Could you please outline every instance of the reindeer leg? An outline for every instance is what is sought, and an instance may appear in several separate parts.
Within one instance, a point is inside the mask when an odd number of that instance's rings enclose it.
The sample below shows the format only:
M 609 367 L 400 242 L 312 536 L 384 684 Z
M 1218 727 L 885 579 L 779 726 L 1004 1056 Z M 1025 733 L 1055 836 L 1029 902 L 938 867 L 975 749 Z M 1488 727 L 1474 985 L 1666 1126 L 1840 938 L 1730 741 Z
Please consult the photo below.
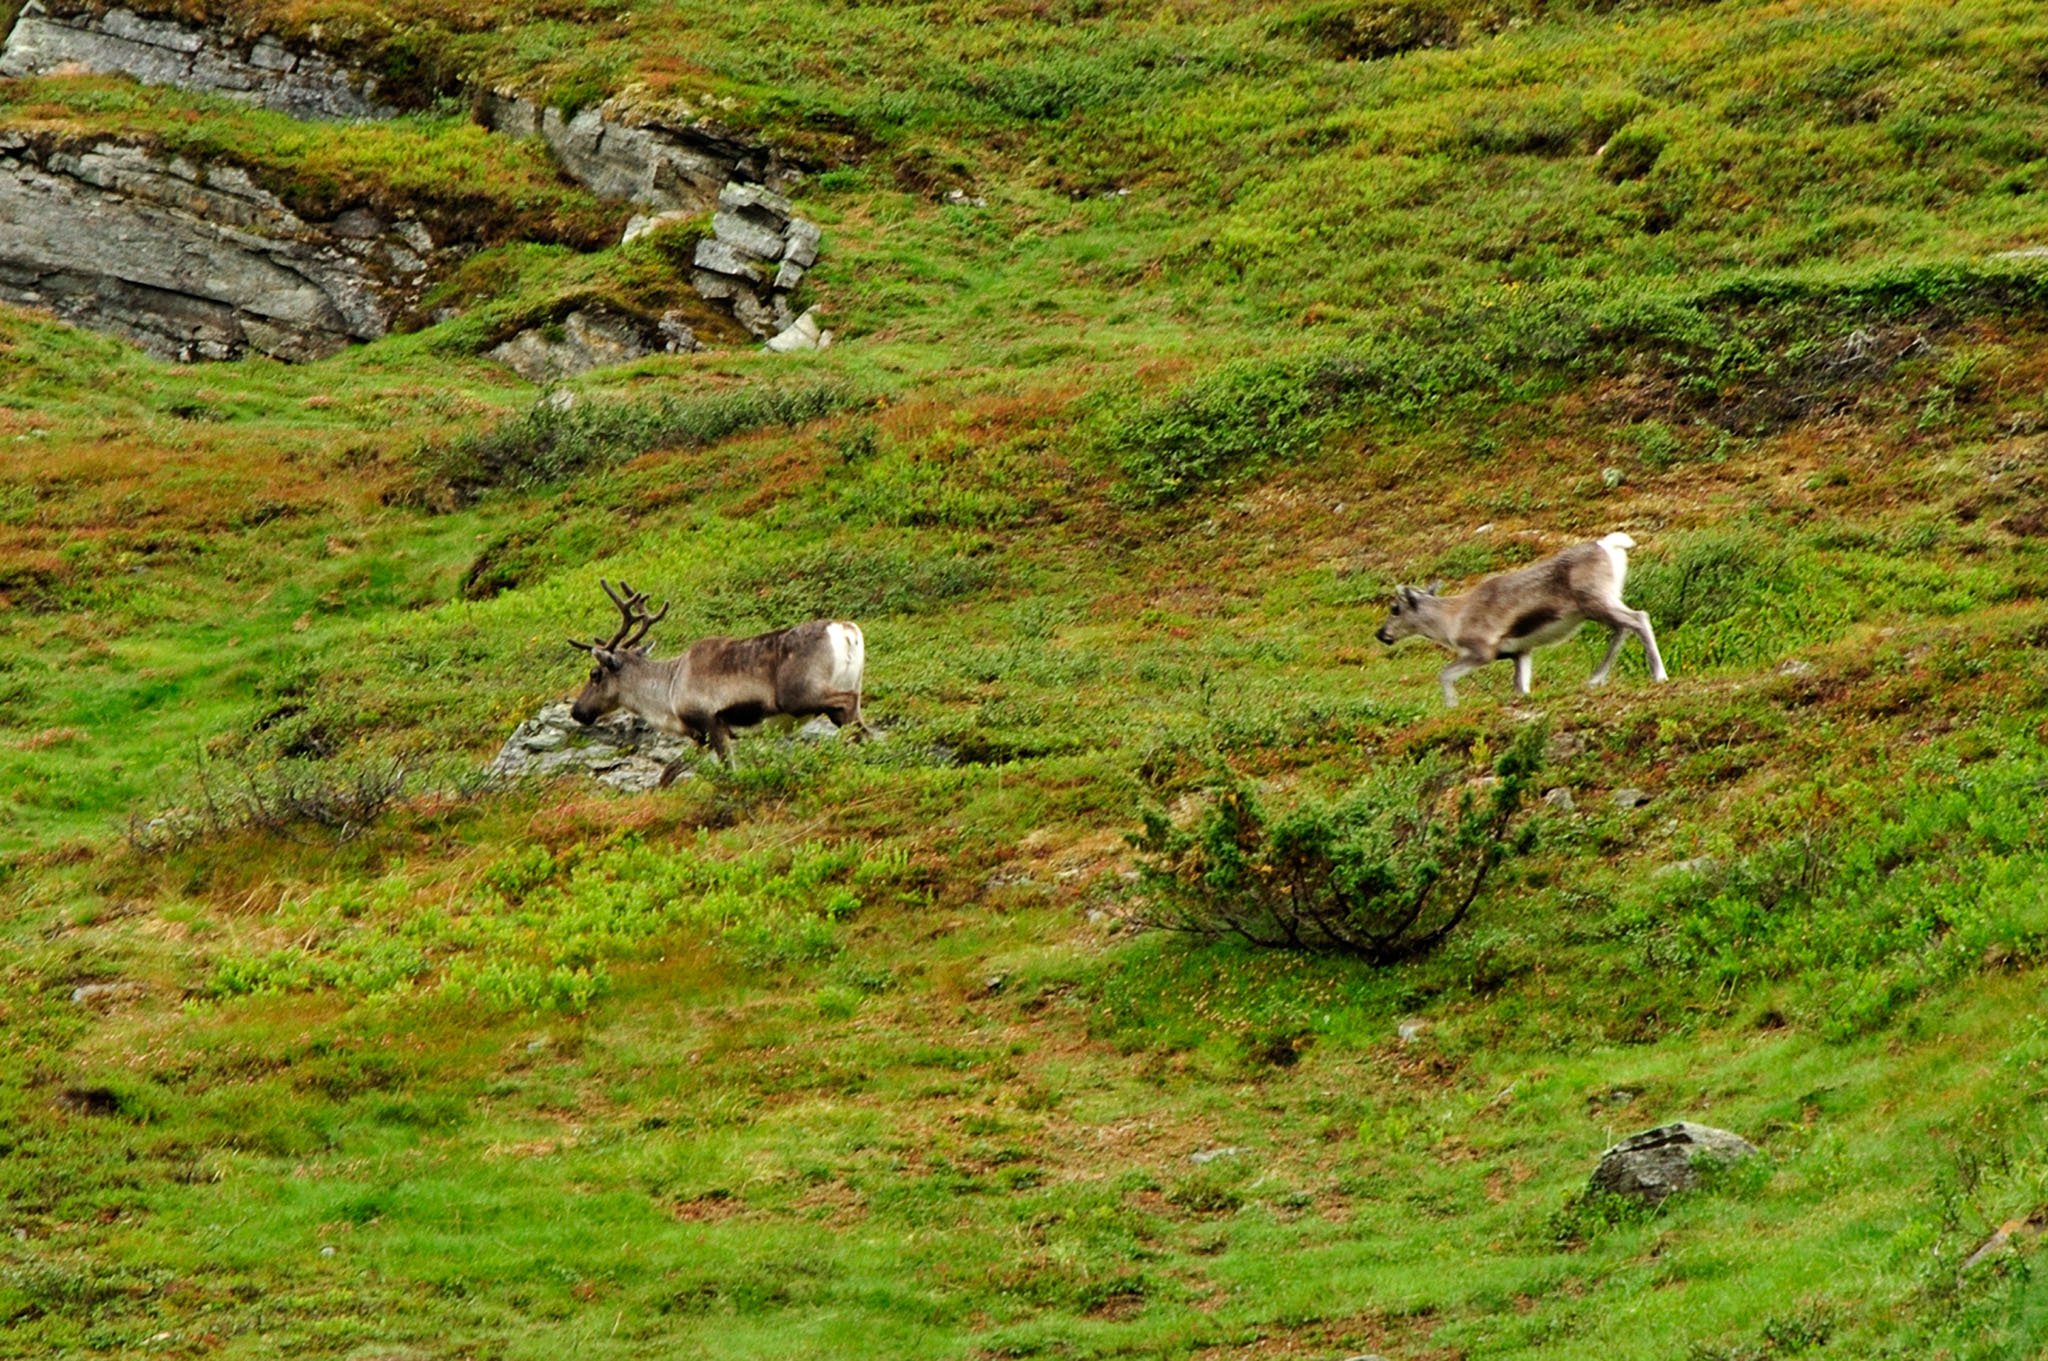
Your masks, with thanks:
M 1440 682 L 1444 699 L 1447 707 L 1455 707 L 1457 702 L 1454 689 L 1454 682 L 1458 679 L 1482 666 L 1485 662 L 1462 654 L 1440 671 Z
M 708 728 L 708 741 L 718 759 L 722 761 L 729 771 L 736 770 L 736 764 L 733 757 L 730 730 L 722 720 L 714 718 Z
M 1653 681 L 1665 683 L 1669 678 L 1658 648 L 1649 616 L 1644 611 L 1633 611 L 1634 622 L 1633 629 L 1642 642 L 1649 659 Z
M 827 715 L 840 730 L 852 728 L 855 740 L 882 740 L 882 734 L 864 720 L 861 710 L 861 698 L 857 692 L 842 692 L 834 697 L 824 710 Z
M 1530 693 L 1532 674 L 1532 652 L 1524 652 L 1514 655 L 1513 659 L 1515 671 L 1515 687 L 1518 694 L 1526 696 Z
M 1611 634 L 1609 647 L 1603 660 L 1586 682 L 1587 687 L 1598 687 L 1606 684 L 1612 667 L 1630 630 L 1619 624 L 1610 624 Z

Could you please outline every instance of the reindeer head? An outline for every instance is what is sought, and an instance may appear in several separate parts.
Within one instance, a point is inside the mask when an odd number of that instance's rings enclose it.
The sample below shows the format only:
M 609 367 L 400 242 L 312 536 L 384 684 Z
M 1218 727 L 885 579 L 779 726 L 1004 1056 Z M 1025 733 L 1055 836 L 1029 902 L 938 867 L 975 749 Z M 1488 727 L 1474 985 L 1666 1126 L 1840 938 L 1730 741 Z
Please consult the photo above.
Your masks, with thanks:
M 1392 644 L 1405 637 L 1423 634 L 1425 630 L 1420 617 L 1443 583 L 1439 580 L 1424 589 L 1405 585 L 1397 586 L 1390 614 L 1376 634 L 1377 640 L 1385 644 Z
M 639 646 L 653 625 L 665 617 L 669 607 L 666 601 L 659 611 L 651 614 L 646 609 L 647 593 L 634 591 L 623 579 L 617 592 L 601 577 L 600 585 L 622 614 L 622 622 L 609 640 L 568 640 L 571 647 L 589 653 L 594 661 L 587 683 L 572 706 L 572 718 L 586 727 L 622 705 L 622 671 L 633 662 L 646 660 L 646 650 Z

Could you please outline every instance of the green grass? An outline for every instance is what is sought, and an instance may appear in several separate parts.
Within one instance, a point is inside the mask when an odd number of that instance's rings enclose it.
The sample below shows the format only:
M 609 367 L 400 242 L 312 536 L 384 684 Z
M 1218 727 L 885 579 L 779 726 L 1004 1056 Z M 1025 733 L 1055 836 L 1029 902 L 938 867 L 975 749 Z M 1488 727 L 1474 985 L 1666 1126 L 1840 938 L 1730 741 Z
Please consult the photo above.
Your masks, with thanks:
M 1993 1229 L 2048 1205 L 2041 1112 L 2048 638 L 2040 463 L 2048 406 L 2040 261 L 2047 140 L 2036 6 L 1864 4 L 1025 6 L 375 6 L 324 0 L 233 11 L 416 77 L 413 113 L 379 126 L 321 127 L 113 80 L 53 79 L 0 87 L 0 126 L 64 144 L 112 134 L 242 164 L 307 214 L 409 203 L 479 244 L 395 334 L 317 365 L 170 366 L 17 311 L 0 332 L 0 1355 L 903 1356 L 2024 1357 L 2048 1331 L 2035 1244 L 1960 1274 Z M 1389 967 L 1131 930 L 1143 809 L 1198 820 L 1226 766 L 1273 809 L 1337 801 L 1411 763 L 1475 770 L 1533 721 L 1550 725 L 1538 841 L 1435 954 Z M 766 356 L 694 313 L 716 348 L 579 376 L 566 413 L 478 355 L 511 332 L 592 304 L 652 314 L 687 303 L 687 238 L 610 248 L 620 216 L 459 114 L 453 73 L 718 118 L 813 158 L 798 199 L 827 241 L 806 289 L 842 340 L 814 356 Z M 577 782 L 487 790 L 472 777 L 516 723 L 581 679 L 562 642 L 612 616 L 599 575 L 674 599 L 661 646 L 829 613 L 862 622 L 878 744 L 742 737 L 739 766 L 630 798 Z M 1527 702 L 1496 666 L 1439 707 L 1434 649 L 1371 642 L 1395 583 L 1473 580 L 1620 527 L 1636 538 L 1627 595 L 1652 614 L 1674 682 L 1653 688 L 1632 644 L 1607 691 L 1580 690 L 1604 643 L 1589 635 L 1540 656 Z M 1615 1138 L 1679 1117 L 1739 1130 L 1766 1158 L 1651 1212 L 1587 1199 L 1585 1175 Z M 202 815 L 240 780 L 346 780 L 399 760 L 410 793 L 369 826 Z

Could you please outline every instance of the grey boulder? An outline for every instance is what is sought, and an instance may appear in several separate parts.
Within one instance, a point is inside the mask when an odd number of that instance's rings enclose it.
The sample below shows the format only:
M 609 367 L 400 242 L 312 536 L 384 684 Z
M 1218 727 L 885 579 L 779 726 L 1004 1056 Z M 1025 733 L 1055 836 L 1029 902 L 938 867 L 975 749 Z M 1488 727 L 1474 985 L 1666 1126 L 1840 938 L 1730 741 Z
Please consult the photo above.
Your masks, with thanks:
M 1760 1154 L 1758 1149 L 1736 1133 L 1683 1120 L 1654 1128 L 1622 1140 L 1605 1152 L 1590 1179 L 1592 1190 L 1655 1202 L 1698 1185 L 1704 1168 L 1730 1164 Z

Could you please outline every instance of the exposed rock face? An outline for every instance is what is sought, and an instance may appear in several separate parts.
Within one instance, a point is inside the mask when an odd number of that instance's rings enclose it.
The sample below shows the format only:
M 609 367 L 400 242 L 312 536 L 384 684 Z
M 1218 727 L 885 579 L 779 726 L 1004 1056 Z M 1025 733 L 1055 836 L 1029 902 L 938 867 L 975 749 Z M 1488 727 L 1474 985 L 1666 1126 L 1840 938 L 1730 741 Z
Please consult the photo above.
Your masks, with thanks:
M 1702 1165 L 1726 1164 L 1759 1154 L 1759 1149 L 1732 1132 L 1689 1122 L 1678 1122 L 1649 1130 L 1624 1140 L 1607 1150 L 1590 1178 L 1593 1190 L 1656 1201 L 1698 1185 Z
M 344 120 L 392 117 L 396 109 L 373 98 L 368 81 L 318 53 L 292 51 L 267 34 L 238 49 L 216 31 L 140 16 L 123 8 L 96 10 L 75 0 L 31 0 L 23 8 L 0 56 L 0 76 L 17 77 L 78 73 L 127 74 L 140 82 L 222 94 L 305 119 Z
M 491 357 L 533 383 L 546 383 L 604 366 L 627 362 L 656 352 L 685 352 L 701 348 L 689 326 L 675 313 L 666 314 L 658 325 L 603 309 L 578 310 L 568 313 L 559 326 L 526 329 L 488 352 Z
M 504 777 L 545 776 L 582 772 L 625 792 L 641 792 L 659 787 L 671 763 L 687 759 L 697 750 L 687 741 L 661 733 L 641 719 L 621 712 L 610 715 L 586 729 L 574 722 L 568 701 L 549 704 L 515 730 L 487 771 Z
M 294 361 L 315 359 L 382 334 L 423 285 L 434 243 L 417 222 L 390 223 L 355 209 L 328 223 L 304 222 L 240 168 L 159 159 L 140 147 L 104 141 L 84 149 L 46 148 L 18 135 L 0 132 L 0 300 L 48 308 L 67 321 L 126 336 L 159 356 L 179 360 L 232 359 L 252 350 Z
M 291 360 L 315 359 L 381 334 L 422 289 L 433 244 L 417 223 L 388 224 L 359 211 L 327 224 L 302 222 L 238 168 L 154 159 L 142 148 L 105 142 L 81 152 L 0 133 L 0 300 L 45 307 L 67 321 L 124 335 L 164 358 L 231 359 L 252 350 Z M 792 183 L 798 172 L 775 153 L 705 121 L 679 122 L 628 108 L 584 110 L 570 117 L 509 94 L 485 99 L 481 116 L 494 130 L 545 139 L 564 171 L 597 194 L 645 207 L 650 221 L 717 206 L 716 237 L 700 250 L 693 276 L 704 296 L 728 303 L 742 324 L 763 339 L 786 332 L 796 320 L 785 300 L 816 257 L 820 233 L 769 187 Z M 267 35 L 240 46 L 220 32 L 74 0 L 29 0 L 0 54 L 0 76 L 122 72 L 145 82 L 226 94 L 302 118 L 344 119 L 392 116 L 367 79 L 317 52 L 293 51 Z M 687 325 L 641 327 L 574 313 L 559 326 L 516 336 L 496 356 L 536 382 L 662 350 L 699 348 Z
M 786 301 L 818 257 L 822 234 L 818 226 L 796 216 L 788 199 L 761 185 L 733 182 L 719 189 L 713 221 L 713 237 L 698 244 L 693 261 L 692 285 L 703 298 L 729 302 L 736 319 L 757 337 L 778 337 L 792 330 L 798 321 Z M 779 348 L 821 348 L 813 336 L 808 343 L 788 342 Z
M 510 136 L 543 138 L 564 172 L 602 198 L 625 201 L 659 212 L 698 213 L 714 204 L 724 184 L 735 179 L 778 185 L 793 181 L 797 172 L 769 148 L 751 144 L 710 122 L 676 124 L 629 114 L 609 118 L 602 108 L 586 108 L 570 116 L 509 93 L 497 92 L 485 97 L 479 114 L 486 126 Z

